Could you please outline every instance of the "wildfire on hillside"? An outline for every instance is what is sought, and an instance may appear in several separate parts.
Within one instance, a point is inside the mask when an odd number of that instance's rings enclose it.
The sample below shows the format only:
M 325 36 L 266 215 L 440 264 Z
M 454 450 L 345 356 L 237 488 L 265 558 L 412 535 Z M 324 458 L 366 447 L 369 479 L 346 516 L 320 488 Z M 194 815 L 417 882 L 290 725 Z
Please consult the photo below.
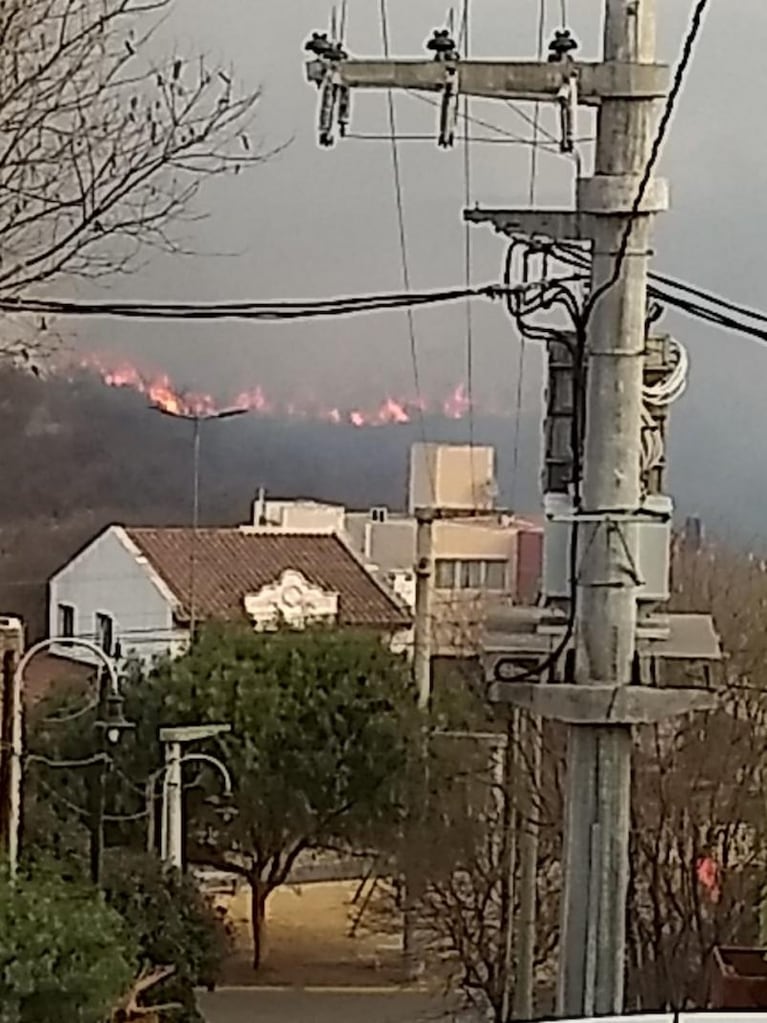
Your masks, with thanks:
M 210 394 L 183 390 L 175 386 L 168 373 L 142 371 L 127 361 L 111 362 L 103 356 L 85 355 L 77 358 L 77 368 L 95 374 L 109 387 L 130 389 L 146 396 L 149 403 L 169 413 L 184 416 L 206 416 L 228 408 L 246 409 L 257 415 L 319 421 L 362 427 L 409 423 L 421 412 L 457 420 L 465 418 L 471 407 L 466 388 L 462 383 L 455 386 L 447 396 L 437 401 L 430 401 L 389 396 L 374 404 L 356 407 L 343 407 L 327 405 L 311 400 L 278 400 L 270 397 L 260 385 L 243 391 L 221 406 Z

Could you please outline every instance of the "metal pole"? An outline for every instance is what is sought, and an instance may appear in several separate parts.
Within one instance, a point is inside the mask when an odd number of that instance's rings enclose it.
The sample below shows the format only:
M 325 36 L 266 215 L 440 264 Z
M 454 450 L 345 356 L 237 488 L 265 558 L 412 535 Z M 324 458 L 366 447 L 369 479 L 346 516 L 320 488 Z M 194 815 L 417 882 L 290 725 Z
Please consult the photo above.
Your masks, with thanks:
M 155 772 L 148 777 L 145 787 L 145 803 L 147 815 L 147 852 L 151 854 L 155 852 L 156 841 L 155 788 L 157 780 L 161 775 Z
M 522 1020 L 531 1020 L 534 1016 L 534 973 L 537 926 L 536 912 L 537 894 L 536 887 L 538 858 L 542 740 L 542 726 L 540 721 L 530 714 L 523 717 L 522 749 L 528 760 L 520 788 L 521 797 L 519 839 L 519 916 L 517 926 L 518 939 L 516 984 L 514 994 L 514 1018 Z
M 194 641 L 196 625 L 196 570 L 200 499 L 200 461 L 201 439 L 201 418 L 198 414 L 193 420 L 193 480 L 192 537 L 190 556 L 189 584 L 190 588 L 190 639 Z
M 418 708 L 425 712 L 429 709 L 431 698 L 432 614 L 433 542 L 434 513 L 430 510 L 418 510 L 416 514 L 417 520 L 416 547 L 416 583 L 414 629 L 413 674 L 418 696 Z
M 0 798 L 2 802 L 0 809 L 0 837 L 4 845 L 7 845 L 10 821 L 10 754 L 13 701 L 13 677 L 18 659 L 18 651 L 9 649 L 4 652 L 2 662 L 2 694 L 0 698 L 0 741 L 2 745 L 0 752 Z
M 511 1016 L 514 973 L 514 926 L 515 880 L 517 860 L 517 826 L 518 822 L 516 796 L 517 768 L 517 745 L 519 729 L 519 710 L 513 709 L 509 714 L 506 733 L 504 775 L 503 854 L 501 881 L 501 899 L 500 932 L 502 941 L 501 976 L 501 1020 L 505 1023 Z
M 23 692 L 24 673 L 31 659 L 38 653 L 55 646 L 76 646 L 86 649 L 98 659 L 108 673 L 111 691 L 119 695 L 119 681 L 115 664 L 102 648 L 87 639 L 54 637 L 42 640 L 28 649 L 18 663 L 13 677 L 12 698 L 11 756 L 9 778 L 9 815 L 8 848 L 9 874 L 12 880 L 16 875 L 18 870 L 22 808 L 23 764 L 23 723 L 24 719 Z
M 413 639 L 413 675 L 419 709 L 424 716 L 428 714 L 431 701 L 432 618 L 433 536 L 434 514 L 432 510 L 417 509 L 416 514 L 417 521 L 416 542 L 416 585 Z M 424 889 L 423 866 L 417 853 L 419 825 L 423 815 L 428 789 L 426 735 L 424 730 L 415 768 L 413 790 L 411 794 L 405 853 L 405 895 L 403 949 L 407 972 L 412 977 L 419 975 L 423 968 L 423 957 L 416 943 L 416 907 Z
M 636 217 L 619 279 L 595 304 L 588 336 L 587 429 L 582 500 L 584 510 L 601 518 L 596 524 L 581 525 L 583 555 L 578 579 L 576 681 L 581 684 L 627 686 L 631 681 L 635 647 L 637 606 L 636 535 L 627 518 L 640 507 L 640 435 L 647 278 L 651 217 L 664 204 L 648 202 L 647 210 Z M 561 1015 L 572 1017 L 621 1013 L 623 1004 L 632 730 L 626 725 L 603 724 L 570 727 L 565 825 L 565 871 L 558 1008 Z M 592 294 L 612 278 L 639 180 L 649 160 L 658 111 L 656 102 L 605 97 L 600 107 L 595 176 L 580 197 L 594 212 Z M 655 0 L 606 0 L 604 60 L 618 64 L 653 62 L 655 53 Z M 650 186 L 647 198 L 658 195 Z
M 103 758 L 94 765 L 91 779 L 90 808 L 90 870 L 91 880 L 96 887 L 100 885 L 103 866 L 104 838 L 104 819 L 106 800 L 106 737 L 104 729 L 100 727 L 98 751 Z M 103 722 L 105 718 L 108 687 L 106 671 L 102 670 L 99 675 L 98 721 Z
M 169 863 L 179 869 L 183 869 L 183 819 L 182 796 L 182 767 L 181 744 L 177 742 L 169 742 L 166 748 L 166 773 L 163 788 L 163 818 L 166 830 L 163 857 Z

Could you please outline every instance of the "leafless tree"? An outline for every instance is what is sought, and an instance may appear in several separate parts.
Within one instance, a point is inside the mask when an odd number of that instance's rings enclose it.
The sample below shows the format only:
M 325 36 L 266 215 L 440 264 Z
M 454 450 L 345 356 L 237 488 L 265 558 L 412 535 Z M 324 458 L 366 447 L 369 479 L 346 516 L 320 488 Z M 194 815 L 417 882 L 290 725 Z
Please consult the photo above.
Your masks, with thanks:
M 145 246 L 176 253 L 182 246 L 172 227 L 189 214 L 203 178 L 228 173 L 259 162 L 269 155 L 248 136 L 259 92 L 239 92 L 231 73 L 200 58 L 188 59 L 176 52 L 160 60 L 152 56 L 158 45 L 154 35 L 173 0 L 4 0 L 0 5 L 0 292 L 11 297 L 62 277 L 95 278 L 131 270 Z M 13 328 L 6 326 L 0 349 L 19 351 Z
M 717 711 L 675 719 L 636 733 L 632 801 L 631 869 L 628 915 L 628 1000 L 630 1008 L 648 1011 L 706 1005 L 711 950 L 715 944 L 750 944 L 767 934 L 764 892 L 767 863 L 767 816 L 765 812 L 765 750 L 767 746 L 767 647 L 763 627 L 767 596 L 767 565 L 757 557 L 738 554 L 718 546 L 695 553 L 677 550 L 674 563 L 674 610 L 713 613 L 726 658 L 721 676 L 713 681 L 722 691 Z M 432 803 L 422 857 L 429 865 L 429 885 L 422 909 L 422 925 L 441 964 L 469 999 L 490 1009 L 496 1020 L 502 1020 L 503 898 L 508 863 L 498 829 L 509 820 L 508 810 L 481 795 L 495 790 L 488 765 L 454 746 L 431 790 Z M 563 730 L 547 722 L 543 730 L 544 770 L 534 789 L 525 744 L 518 744 L 514 752 L 516 786 L 533 792 L 532 810 L 540 827 L 537 885 L 536 1010 L 548 1012 L 556 969 L 561 875 L 562 786 L 566 744 Z M 511 933 L 518 923 L 518 900 L 514 898 Z M 525 827 L 524 813 L 516 812 L 516 833 Z M 669 675 L 667 683 L 686 681 Z

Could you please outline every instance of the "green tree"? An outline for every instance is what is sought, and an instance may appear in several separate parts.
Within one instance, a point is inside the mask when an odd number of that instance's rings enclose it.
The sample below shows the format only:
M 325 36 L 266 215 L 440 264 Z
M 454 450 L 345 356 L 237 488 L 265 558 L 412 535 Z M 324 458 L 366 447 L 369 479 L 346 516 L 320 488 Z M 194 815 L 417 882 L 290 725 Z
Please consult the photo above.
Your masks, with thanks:
M 159 725 L 225 721 L 233 732 L 218 741 L 214 751 L 226 761 L 234 780 L 232 815 L 221 816 L 202 799 L 187 799 L 190 860 L 239 875 L 250 885 L 255 966 L 260 965 L 265 904 L 270 893 L 285 881 L 299 856 L 307 850 L 369 848 L 399 823 L 408 746 L 414 723 L 414 704 L 407 663 L 389 651 L 377 636 L 326 629 L 258 634 L 245 625 L 208 627 L 185 657 L 162 663 L 147 674 L 138 673 L 130 686 L 126 709 L 138 724 L 134 748 L 143 755 L 156 748 Z
M 156 856 L 114 849 L 107 858 L 103 885 L 107 903 L 120 914 L 137 945 L 140 958 L 144 966 L 173 966 L 175 971 L 168 981 L 152 989 L 150 1004 L 178 1003 L 183 1008 L 173 1016 L 177 1023 L 201 1019 L 195 1005 L 194 988 L 198 985 L 212 986 L 216 981 L 226 947 L 225 931 L 214 915 L 213 908 L 201 894 L 193 879 L 165 866 Z
M 38 870 L 33 876 L 20 877 L 15 885 L 8 884 L 6 878 L 0 886 L 0 1023 L 101 1023 L 134 978 L 137 951 L 118 913 L 107 906 L 91 889 Z

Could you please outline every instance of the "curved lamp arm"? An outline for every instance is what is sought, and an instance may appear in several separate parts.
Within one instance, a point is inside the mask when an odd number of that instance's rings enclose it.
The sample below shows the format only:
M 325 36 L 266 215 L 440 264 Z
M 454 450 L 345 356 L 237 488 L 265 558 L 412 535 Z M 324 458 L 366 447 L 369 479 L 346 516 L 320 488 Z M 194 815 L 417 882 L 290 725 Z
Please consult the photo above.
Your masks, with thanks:
M 169 764 L 165 764 L 151 775 L 147 782 L 147 805 L 149 824 L 147 840 L 149 852 L 154 846 L 153 809 L 152 811 L 158 779 L 163 778 L 162 797 L 163 813 L 167 812 Z M 181 757 L 181 764 L 192 761 L 208 763 L 219 771 L 224 783 L 224 795 L 231 796 L 233 786 L 231 773 L 224 763 L 216 757 L 205 753 L 190 752 Z
M 10 761 L 8 855 L 10 877 L 15 879 L 18 869 L 23 774 L 23 689 L 24 673 L 30 662 L 36 655 L 54 646 L 76 646 L 87 650 L 97 657 L 108 674 L 112 695 L 120 696 L 119 679 L 115 662 L 101 647 L 89 640 L 72 637 L 55 637 L 42 640 L 29 648 L 19 661 L 14 673 L 12 688 L 12 721 Z

